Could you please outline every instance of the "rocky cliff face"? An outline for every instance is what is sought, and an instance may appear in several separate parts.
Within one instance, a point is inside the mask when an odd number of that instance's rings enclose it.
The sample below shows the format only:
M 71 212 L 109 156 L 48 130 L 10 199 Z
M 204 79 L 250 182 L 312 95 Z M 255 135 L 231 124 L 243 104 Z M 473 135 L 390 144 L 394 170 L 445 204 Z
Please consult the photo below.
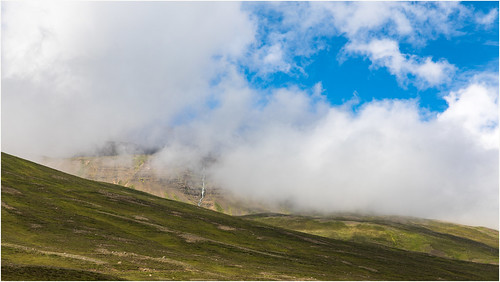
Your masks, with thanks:
M 76 157 L 68 159 L 43 159 L 44 164 L 59 170 L 88 179 L 121 185 L 161 197 L 197 205 L 201 196 L 203 174 L 183 168 L 168 167 L 161 169 L 153 165 L 153 155 L 119 155 L 117 156 L 106 156 Z M 202 207 L 233 215 L 241 215 L 253 212 L 269 211 L 269 208 L 265 207 L 258 203 L 251 203 L 239 200 L 229 192 L 222 189 L 210 181 L 209 176 L 205 180 L 205 194 L 201 203 Z

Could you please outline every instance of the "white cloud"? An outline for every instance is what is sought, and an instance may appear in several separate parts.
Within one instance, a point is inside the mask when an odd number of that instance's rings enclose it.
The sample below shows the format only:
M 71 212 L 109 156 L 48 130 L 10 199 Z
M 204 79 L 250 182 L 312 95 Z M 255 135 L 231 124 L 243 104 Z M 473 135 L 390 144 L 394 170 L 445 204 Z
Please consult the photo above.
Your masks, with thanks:
M 449 63 L 445 60 L 441 60 L 437 62 L 432 61 L 431 57 L 427 57 L 421 62 L 410 60 L 408 67 L 408 72 L 415 75 L 419 81 L 423 81 L 423 85 L 427 84 L 431 86 L 437 86 L 450 81 L 455 71 L 456 67 Z
M 254 25 L 246 13 L 241 11 L 238 3 L 138 3 L 82 2 L 72 3 L 46 2 L 39 4 L 32 2 L 13 2 L 4 4 L 2 8 L 2 84 L 3 119 L 2 124 L 4 149 L 25 155 L 41 152 L 54 155 L 73 153 L 78 150 L 86 150 L 105 141 L 126 139 L 135 132 L 148 128 L 152 131 L 164 130 L 179 115 L 190 109 L 194 111 L 203 105 L 210 92 L 210 81 L 225 71 L 229 61 L 245 52 L 247 45 L 255 38 Z M 147 142 L 146 138 L 138 136 L 140 142 Z
M 275 45 L 269 46 L 264 47 L 256 51 L 252 59 L 254 61 L 259 61 L 263 63 L 259 66 L 258 73 L 264 75 L 271 73 L 282 72 L 288 73 L 292 69 L 292 65 L 289 63 L 287 63 L 284 57 L 284 51 L 280 43 L 276 43 Z
M 390 21 L 395 5 L 394 3 L 371 2 L 364 3 L 354 2 L 339 2 L 325 3 L 321 2 L 312 4 L 321 6 L 331 13 L 331 21 L 333 22 L 333 26 L 341 33 L 345 33 L 348 38 L 356 37 L 360 34 L 374 30 L 379 29 Z M 397 30 L 409 31 L 408 23 L 404 21 L 400 16 L 397 22 L 405 25 Z
M 494 8 L 495 9 L 492 9 L 486 14 L 479 12 L 476 14 L 476 22 L 481 25 L 488 26 L 492 25 L 498 18 L 498 9 Z
M 277 202 L 287 200 L 302 209 L 320 209 L 326 211 L 357 211 L 418 216 L 498 227 L 498 148 L 487 148 L 475 135 L 459 126 L 452 126 L 440 118 L 423 121 L 416 104 L 411 101 L 382 101 L 365 104 L 357 115 L 342 107 L 319 111 L 305 122 L 292 118 L 298 115 L 293 111 L 311 112 L 306 110 L 310 105 L 304 93 L 296 92 L 294 96 L 304 97 L 302 101 L 291 99 L 279 99 L 280 93 L 276 92 L 276 104 L 270 105 L 271 109 L 259 124 L 240 139 L 238 145 L 232 146 L 221 154 L 217 163 L 211 169 L 212 177 L 224 187 L 242 195 L 263 201 Z M 312 105 L 321 109 L 322 103 Z
M 429 57 L 423 59 L 401 53 L 397 41 L 386 39 L 380 40 L 374 39 L 368 43 L 350 42 L 345 47 L 346 53 L 358 54 L 366 56 L 371 60 L 374 66 L 381 67 L 387 67 L 390 73 L 396 76 L 401 83 L 407 83 L 411 76 L 416 78 L 416 82 L 422 87 L 437 86 L 449 81 L 454 72 L 455 67 L 444 60 L 437 62 L 433 62 L 431 58 Z
M 410 43 L 420 45 L 441 35 L 450 36 L 459 33 L 458 29 L 462 26 L 460 21 L 472 14 L 470 8 L 457 2 L 417 2 L 413 3 L 407 2 L 313 2 L 302 8 L 309 9 L 310 13 L 303 13 L 302 18 L 289 16 L 298 22 L 310 23 L 311 21 L 303 20 L 305 16 L 313 17 L 317 22 L 328 22 L 329 29 L 335 29 L 338 34 L 342 34 L 351 41 L 368 41 L 374 38 L 385 38 L 406 41 Z M 288 16 L 289 12 L 283 15 Z M 320 29 L 323 33 L 325 29 Z
M 446 111 L 439 115 L 439 120 L 443 122 L 450 123 L 461 126 L 476 138 L 487 149 L 498 149 L 500 140 L 498 124 L 498 88 L 479 83 L 473 83 L 465 88 L 451 93 L 443 98 L 448 102 L 449 107 Z

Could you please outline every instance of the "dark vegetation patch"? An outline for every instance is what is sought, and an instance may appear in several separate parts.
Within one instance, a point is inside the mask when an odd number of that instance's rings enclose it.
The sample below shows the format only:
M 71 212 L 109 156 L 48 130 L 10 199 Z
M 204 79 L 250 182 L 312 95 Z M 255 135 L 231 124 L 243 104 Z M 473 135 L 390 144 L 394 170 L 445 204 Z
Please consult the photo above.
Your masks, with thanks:
M 1 276 L 2 280 L 14 280 L 37 281 L 43 280 L 44 281 L 83 281 L 81 280 L 90 281 L 110 281 L 123 280 L 118 277 L 90 271 L 41 266 L 19 265 L 1 265 Z

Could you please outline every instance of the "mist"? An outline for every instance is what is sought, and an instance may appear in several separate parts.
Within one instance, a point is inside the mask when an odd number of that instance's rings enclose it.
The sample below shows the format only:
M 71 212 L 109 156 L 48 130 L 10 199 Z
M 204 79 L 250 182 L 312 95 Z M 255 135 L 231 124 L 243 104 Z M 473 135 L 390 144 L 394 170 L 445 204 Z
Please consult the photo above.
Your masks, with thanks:
M 448 106 L 443 112 L 433 112 L 419 106 L 418 99 L 375 99 L 361 103 L 355 95 L 340 105 L 331 104 L 319 80 L 313 88 L 298 85 L 254 87 L 242 70 L 242 65 L 262 70 L 263 80 L 269 72 L 299 69 L 289 59 L 285 44 L 300 36 L 301 28 L 282 43 L 271 40 L 259 45 L 259 22 L 254 13 L 255 6 L 238 3 L 142 3 L 51 2 L 45 3 L 2 3 L 2 151 L 37 161 L 44 156 L 62 158 L 97 152 L 111 142 L 130 143 L 154 152 L 154 164 L 201 170 L 207 156 L 215 160 L 205 167 L 208 177 L 222 188 L 249 199 L 271 203 L 289 202 L 298 210 L 329 212 L 357 212 L 424 217 L 498 228 L 498 191 L 499 185 L 498 74 L 487 70 L 460 77 L 459 83 L 441 93 Z M 390 58 L 373 60 L 377 67 L 387 67 L 401 84 L 412 83 L 409 77 L 416 76 L 415 84 L 422 87 L 438 84 L 437 77 L 450 84 L 453 67 L 448 62 L 410 59 L 399 69 L 394 60 L 404 55 L 392 48 Z M 348 56 L 359 40 L 373 41 L 335 21 L 320 30 L 322 35 L 342 34 L 352 41 L 341 56 Z M 319 50 L 315 48 L 296 45 L 289 47 L 305 57 Z M 312 5 L 304 7 L 312 20 L 319 10 L 323 16 L 328 9 Z M 440 74 L 431 78 L 419 74 L 424 67 L 436 70 Z M 357 56 L 376 57 L 376 53 L 363 49 Z M 305 20 L 310 27 L 319 23 Z M 294 15 L 289 15 L 288 23 L 293 22 Z

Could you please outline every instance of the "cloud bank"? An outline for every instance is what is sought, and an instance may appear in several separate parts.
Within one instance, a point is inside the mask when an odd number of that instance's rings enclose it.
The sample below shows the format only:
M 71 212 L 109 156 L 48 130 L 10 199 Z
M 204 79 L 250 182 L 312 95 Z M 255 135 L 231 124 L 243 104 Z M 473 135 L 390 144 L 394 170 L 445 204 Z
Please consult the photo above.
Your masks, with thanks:
M 402 84 L 411 83 L 423 88 L 450 84 L 458 69 L 443 58 L 421 57 L 399 50 L 402 42 L 419 46 L 438 36 L 452 36 L 459 32 L 459 21 L 465 18 L 475 21 L 477 13 L 458 3 L 276 3 L 254 4 L 226 3 L 58 3 L 4 3 L 2 13 L 2 151 L 34 159 L 42 155 L 65 157 L 92 150 L 108 141 L 125 141 L 161 149 L 156 155 L 158 165 L 171 165 L 198 168 L 205 157 L 213 156 L 218 160 L 207 169 L 210 177 L 222 187 L 241 195 L 272 203 L 286 201 L 301 210 L 354 211 L 427 217 L 498 228 L 499 161 L 498 156 L 498 74 L 483 71 L 448 89 L 443 96 L 449 108 L 438 114 L 419 108 L 417 100 L 405 99 L 376 100 L 359 105 L 355 99 L 333 107 L 322 90 L 320 81 L 311 90 L 293 86 L 260 90 L 253 87 L 241 71 L 242 67 L 259 70 L 261 76 L 279 72 L 288 73 L 303 72 L 303 67 L 291 55 L 301 56 L 305 62 L 327 45 L 321 37 L 342 36 L 347 40 L 342 57 L 361 56 L 371 61 L 374 67 L 384 68 Z M 496 20 L 489 12 L 480 26 L 488 25 Z M 265 23 L 274 12 L 282 20 Z

